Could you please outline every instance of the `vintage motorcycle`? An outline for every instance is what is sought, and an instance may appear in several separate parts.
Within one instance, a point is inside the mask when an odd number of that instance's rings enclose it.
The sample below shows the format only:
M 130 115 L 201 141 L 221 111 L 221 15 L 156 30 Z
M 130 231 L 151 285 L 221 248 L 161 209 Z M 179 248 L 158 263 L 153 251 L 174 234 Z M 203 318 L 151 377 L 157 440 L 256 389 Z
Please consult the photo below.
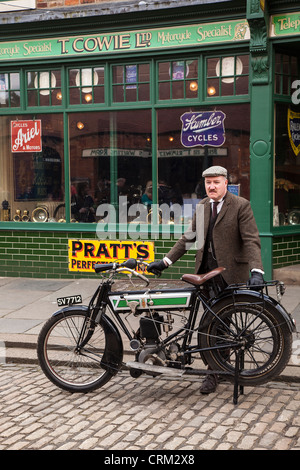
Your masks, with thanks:
M 203 275 L 185 274 L 181 277 L 183 287 L 169 288 L 149 288 L 149 280 L 145 274 L 148 264 L 140 260 L 130 259 L 122 263 L 95 264 L 95 273 L 101 273 L 101 281 L 88 306 L 74 304 L 78 296 L 69 297 L 69 304 L 53 314 L 43 326 L 38 337 L 37 352 L 40 366 L 47 377 L 57 386 L 70 392 L 89 392 L 106 384 L 118 371 L 127 369 L 134 379 L 144 373 L 155 377 L 167 374 L 178 379 L 191 375 L 218 374 L 234 384 L 233 400 L 236 404 L 239 394 L 243 393 L 243 387 L 263 384 L 272 380 L 284 370 L 290 358 L 292 349 L 292 335 L 295 330 L 294 320 L 278 301 L 268 295 L 268 286 L 275 286 L 279 297 L 284 293 L 284 285 L 277 281 L 267 282 L 256 290 L 252 290 L 245 284 L 232 285 L 208 298 L 204 285 L 208 281 L 212 282 L 225 269 L 220 267 Z M 112 287 L 118 274 L 126 274 L 132 280 L 141 280 L 146 284 L 139 290 L 114 291 Z M 126 339 L 130 343 L 126 353 L 129 359 L 124 362 L 124 350 L 123 343 Z

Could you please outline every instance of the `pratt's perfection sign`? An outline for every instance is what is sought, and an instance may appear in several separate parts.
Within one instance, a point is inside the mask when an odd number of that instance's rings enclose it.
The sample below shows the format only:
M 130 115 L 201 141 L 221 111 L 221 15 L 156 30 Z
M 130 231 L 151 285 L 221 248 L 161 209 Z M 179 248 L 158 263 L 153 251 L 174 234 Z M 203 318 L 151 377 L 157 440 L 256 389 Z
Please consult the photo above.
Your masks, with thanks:
M 195 25 L 191 25 L 172 27 L 167 28 L 97 34 L 44 39 L 40 40 L 28 40 L 0 43 L 0 60 L 32 59 L 84 55 L 127 52 L 140 50 L 145 51 L 173 47 L 196 46 L 209 44 L 249 40 L 250 36 L 249 26 L 247 20 L 235 20 L 215 23 L 206 23 Z
M 92 240 L 82 240 L 70 239 L 68 241 L 69 263 L 69 271 L 82 272 L 94 272 L 94 265 L 98 263 L 102 264 L 111 263 L 120 260 L 124 261 L 129 258 L 140 259 L 149 263 L 154 261 L 154 242 L 144 241 Z
M 41 120 L 20 120 L 18 121 L 11 121 L 11 150 L 13 153 L 22 152 L 42 152 L 41 126 Z

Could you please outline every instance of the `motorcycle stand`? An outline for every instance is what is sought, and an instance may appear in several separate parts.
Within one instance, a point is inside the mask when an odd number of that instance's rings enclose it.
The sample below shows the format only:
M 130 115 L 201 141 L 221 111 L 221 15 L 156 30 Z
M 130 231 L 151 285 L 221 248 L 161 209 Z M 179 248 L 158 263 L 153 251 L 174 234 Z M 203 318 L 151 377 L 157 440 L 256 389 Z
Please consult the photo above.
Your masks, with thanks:
M 233 403 L 237 405 L 239 395 L 243 395 L 244 393 L 244 388 L 243 386 L 239 384 L 239 374 L 242 369 L 244 365 L 244 352 L 241 350 L 236 350 L 235 353 L 235 377 L 234 384 Z
M 180 369 L 173 368 L 136 362 L 137 361 L 131 361 L 126 363 L 126 368 L 128 368 L 132 377 L 137 378 L 143 373 L 145 373 L 154 377 L 161 375 L 168 375 L 174 377 L 180 377 L 190 375 L 205 375 L 212 374 L 224 376 L 232 374 L 221 371 L 208 370 L 196 369 L 189 368 L 184 370 Z M 236 350 L 235 353 L 234 386 L 233 395 L 233 402 L 235 406 L 238 402 L 238 397 L 244 394 L 244 388 L 239 382 L 239 374 L 243 367 L 244 363 L 244 350 Z

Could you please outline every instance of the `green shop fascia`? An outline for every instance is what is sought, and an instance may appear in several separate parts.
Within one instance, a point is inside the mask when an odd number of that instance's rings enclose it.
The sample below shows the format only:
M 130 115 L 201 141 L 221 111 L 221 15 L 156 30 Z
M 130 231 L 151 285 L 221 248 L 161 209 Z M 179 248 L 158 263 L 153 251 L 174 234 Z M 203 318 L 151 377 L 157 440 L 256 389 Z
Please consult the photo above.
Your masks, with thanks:
M 136 256 L 146 260 L 161 259 L 191 220 L 197 202 L 205 196 L 202 173 L 210 165 L 222 165 L 228 169 L 229 190 L 250 200 L 260 232 L 265 279 L 273 279 L 273 268 L 300 263 L 300 7 L 296 1 L 223 0 L 140 2 L 128 0 L 56 9 L 35 9 L 5 12 L 1 15 L 0 70 L 0 276 L 13 276 L 61 278 L 93 277 L 93 263 Z M 192 248 L 182 259 L 166 271 L 165 277 L 177 279 L 184 273 L 194 271 L 194 252 Z

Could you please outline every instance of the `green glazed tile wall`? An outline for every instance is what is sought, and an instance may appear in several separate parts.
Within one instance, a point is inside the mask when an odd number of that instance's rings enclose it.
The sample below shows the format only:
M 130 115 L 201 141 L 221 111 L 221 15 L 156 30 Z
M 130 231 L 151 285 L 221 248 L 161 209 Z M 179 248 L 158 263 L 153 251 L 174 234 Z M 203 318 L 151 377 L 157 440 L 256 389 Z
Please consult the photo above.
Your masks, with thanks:
M 68 239 L 74 238 L 85 239 L 96 239 L 95 233 L 77 232 L 48 232 L 0 230 L 0 276 L 9 277 L 58 278 L 70 278 L 95 277 L 90 273 L 71 273 L 68 269 Z M 273 241 L 273 267 L 277 268 L 293 264 L 300 264 L 300 235 L 293 235 L 295 236 L 275 237 Z M 194 258 L 195 252 L 192 250 L 176 263 L 176 264 L 165 271 L 163 277 L 171 279 L 179 279 L 183 273 L 194 272 Z M 169 240 L 155 240 L 155 259 L 161 259 L 166 252 L 174 245 L 174 238 Z
M 293 236 L 278 237 L 274 237 L 273 242 L 273 268 L 278 268 L 286 266 L 300 263 L 300 235 L 291 235 Z
M 7 277 L 53 278 L 93 278 L 95 275 L 91 273 L 73 273 L 68 271 L 68 239 L 96 239 L 95 233 L 79 232 L 56 232 L 16 231 L 4 230 L 0 232 L 0 276 Z M 194 272 L 194 254 L 192 250 L 183 259 L 179 261 L 171 268 L 164 272 L 164 278 L 175 279 L 179 279 L 183 273 Z M 155 240 L 155 259 L 159 260 L 174 245 L 174 240 Z

